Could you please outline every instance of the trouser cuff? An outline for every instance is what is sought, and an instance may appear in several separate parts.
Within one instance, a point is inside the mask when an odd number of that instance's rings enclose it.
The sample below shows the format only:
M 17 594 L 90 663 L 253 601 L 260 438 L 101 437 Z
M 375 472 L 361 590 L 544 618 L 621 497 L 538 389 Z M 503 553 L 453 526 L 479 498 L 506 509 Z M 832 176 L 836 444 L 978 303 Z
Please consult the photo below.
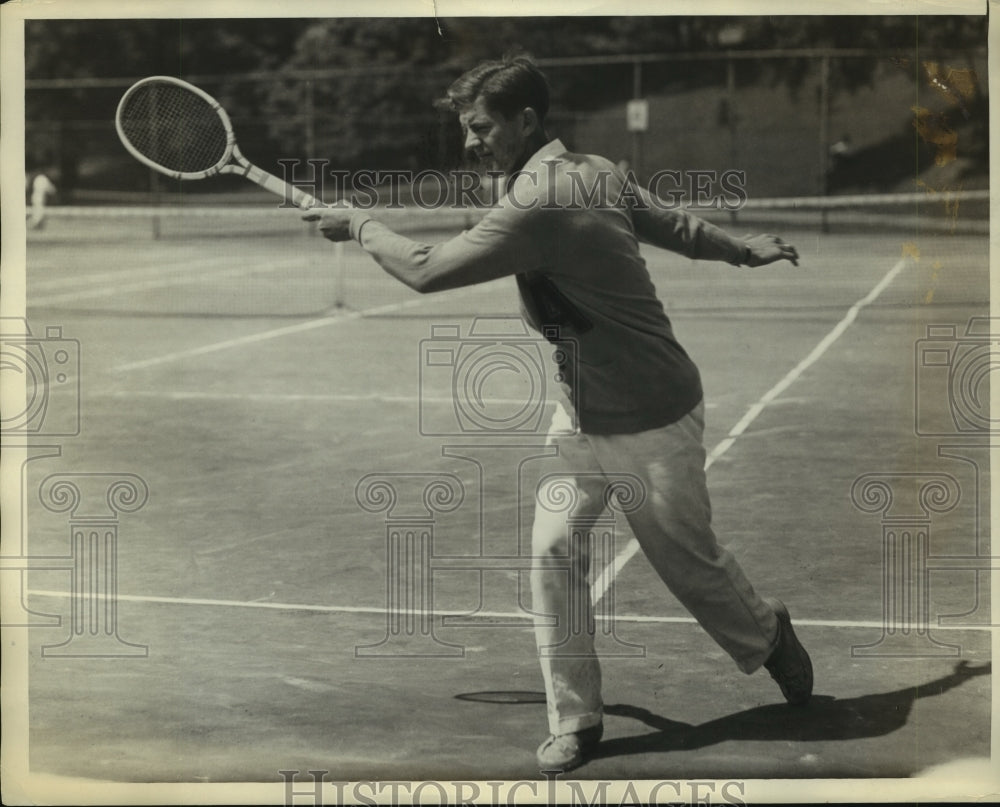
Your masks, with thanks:
M 763 654 L 757 654 L 741 659 L 734 659 L 739 669 L 746 674 L 752 674 L 762 667 L 777 647 L 780 637 L 780 633 L 777 633 L 767 649 Z
M 556 736 L 565 734 L 576 733 L 600 724 L 603 719 L 603 715 L 602 710 L 581 715 L 562 718 L 549 718 L 549 727 L 550 733 Z

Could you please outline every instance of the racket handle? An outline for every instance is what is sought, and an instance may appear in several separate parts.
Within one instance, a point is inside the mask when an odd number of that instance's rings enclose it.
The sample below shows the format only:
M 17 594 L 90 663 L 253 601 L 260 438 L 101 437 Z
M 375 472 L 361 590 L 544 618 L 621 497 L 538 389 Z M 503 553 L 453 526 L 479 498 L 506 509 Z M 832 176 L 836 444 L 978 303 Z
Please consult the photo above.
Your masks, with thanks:
M 245 176 L 267 190 L 287 200 L 291 200 L 299 208 L 321 207 L 325 206 L 323 202 L 308 194 L 291 184 L 253 165 L 250 165 Z

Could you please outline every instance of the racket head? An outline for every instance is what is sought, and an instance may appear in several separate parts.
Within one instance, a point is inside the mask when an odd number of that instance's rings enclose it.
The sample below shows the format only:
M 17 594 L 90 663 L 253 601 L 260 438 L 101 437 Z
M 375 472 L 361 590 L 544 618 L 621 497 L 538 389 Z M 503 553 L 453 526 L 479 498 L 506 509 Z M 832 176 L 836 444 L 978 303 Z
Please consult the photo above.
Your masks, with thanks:
M 188 180 L 204 178 L 219 173 L 234 157 L 235 137 L 230 119 L 220 104 L 209 94 L 188 82 L 169 76 L 151 76 L 135 83 L 124 93 L 117 107 L 115 119 L 116 130 L 125 148 L 140 162 L 172 178 Z

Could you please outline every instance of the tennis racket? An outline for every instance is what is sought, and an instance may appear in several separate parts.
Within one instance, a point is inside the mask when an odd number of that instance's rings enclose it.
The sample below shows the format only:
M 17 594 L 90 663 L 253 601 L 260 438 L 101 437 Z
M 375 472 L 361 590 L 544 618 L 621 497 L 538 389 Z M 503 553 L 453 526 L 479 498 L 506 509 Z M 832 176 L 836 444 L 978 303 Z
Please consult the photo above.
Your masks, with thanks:
M 200 88 L 174 77 L 154 76 L 137 81 L 125 93 L 118 104 L 115 121 L 117 132 L 125 148 L 140 162 L 165 175 L 179 180 L 197 180 L 220 174 L 238 174 L 302 208 L 324 206 L 321 201 L 249 162 L 239 150 L 229 116 L 218 101 Z

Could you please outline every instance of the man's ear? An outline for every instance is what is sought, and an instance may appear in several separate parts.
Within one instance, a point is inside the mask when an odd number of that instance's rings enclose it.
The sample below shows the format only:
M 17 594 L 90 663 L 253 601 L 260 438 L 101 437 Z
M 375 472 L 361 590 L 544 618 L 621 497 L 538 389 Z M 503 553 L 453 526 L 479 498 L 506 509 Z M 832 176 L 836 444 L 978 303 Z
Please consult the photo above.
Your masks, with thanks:
M 532 107 L 527 107 L 522 110 L 523 121 L 522 124 L 522 132 L 526 135 L 530 135 L 539 128 L 539 121 L 537 113 Z

